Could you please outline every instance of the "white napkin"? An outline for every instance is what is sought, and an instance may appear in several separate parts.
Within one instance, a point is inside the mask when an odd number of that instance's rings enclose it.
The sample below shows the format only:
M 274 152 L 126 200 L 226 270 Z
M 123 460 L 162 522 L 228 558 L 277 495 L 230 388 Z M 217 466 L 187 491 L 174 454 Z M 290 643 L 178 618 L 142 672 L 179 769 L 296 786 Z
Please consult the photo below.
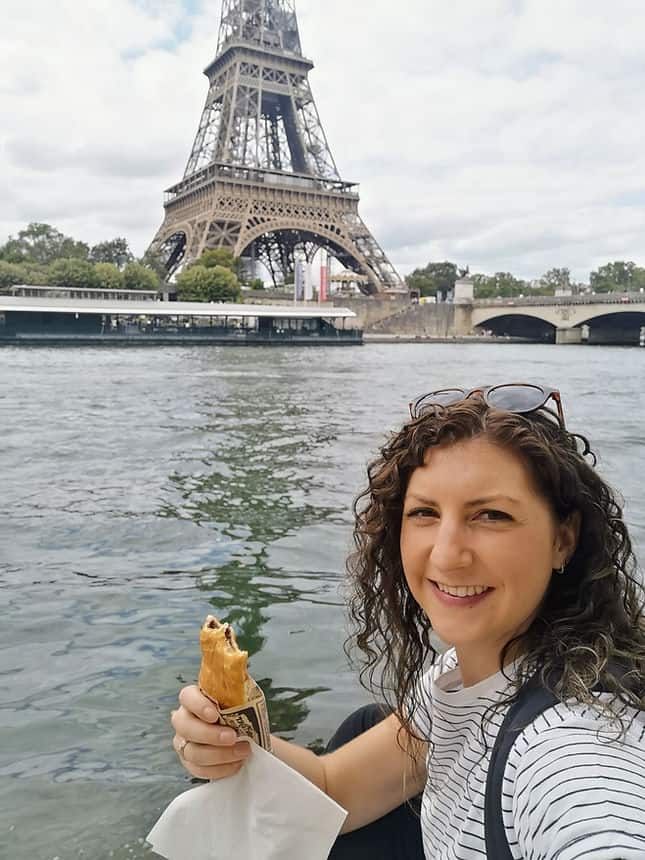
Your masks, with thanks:
M 243 768 L 232 777 L 210 783 L 186 792 L 173 801 L 147 837 L 154 850 L 168 860 L 304 860 L 326 860 L 347 815 L 346 811 L 301 775 L 252 742 L 252 751 Z

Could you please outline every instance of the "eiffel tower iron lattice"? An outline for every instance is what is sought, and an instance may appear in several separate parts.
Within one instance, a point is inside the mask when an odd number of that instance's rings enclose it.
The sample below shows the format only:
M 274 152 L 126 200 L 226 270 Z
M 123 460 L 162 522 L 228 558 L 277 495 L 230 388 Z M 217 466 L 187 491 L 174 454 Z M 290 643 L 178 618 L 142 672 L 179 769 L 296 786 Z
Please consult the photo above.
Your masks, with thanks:
M 302 54 L 294 0 L 223 0 L 217 55 L 204 72 L 210 81 L 207 99 L 183 179 L 166 192 L 164 221 L 149 250 L 161 255 L 169 276 L 210 249 L 227 248 L 239 257 L 263 262 L 276 284 L 294 272 L 296 251 L 303 251 L 310 261 L 318 249 L 325 248 L 343 265 L 358 274 L 362 291 L 369 294 L 385 290 L 404 291 L 406 286 L 358 214 L 358 185 L 341 180 L 322 126 L 307 77 L 314 64 Z

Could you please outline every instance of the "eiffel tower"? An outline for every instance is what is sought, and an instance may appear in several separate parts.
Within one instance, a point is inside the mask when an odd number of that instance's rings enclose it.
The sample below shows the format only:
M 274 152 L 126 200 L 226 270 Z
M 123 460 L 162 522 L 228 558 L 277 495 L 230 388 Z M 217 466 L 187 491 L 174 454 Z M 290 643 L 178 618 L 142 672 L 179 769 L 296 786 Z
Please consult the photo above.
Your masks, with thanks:
M 307 77 L 314 64 L 302 54 L 294 0 L 223 0 L 217 55 L 205 72 L 211 86 L 183 179 L 165 192 L 165 218 L 149 249 L 162 257 L 169 277 L 208 249 L 225 248 L 246 260 L 263 262 L 276 285 L 287 280 L 294 272 L 297 251 L 311 261 L 318 250 L 324 248 L 346 268 L 358 274 L 361 292 L 405 291 L 405 285 L 358 214 L 358 185 L 341 179 L 323 130 Z

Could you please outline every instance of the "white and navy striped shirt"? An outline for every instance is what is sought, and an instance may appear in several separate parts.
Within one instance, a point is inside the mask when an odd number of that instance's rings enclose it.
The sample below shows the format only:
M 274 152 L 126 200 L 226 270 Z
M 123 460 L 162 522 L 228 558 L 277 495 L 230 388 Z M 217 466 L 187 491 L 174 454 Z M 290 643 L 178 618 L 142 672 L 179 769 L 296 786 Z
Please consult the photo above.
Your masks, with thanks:
M 645 860 L 645 713 L 627 709 L 627 735 L 617 741 L 618 732 L 597 711 L 575 703 L 563 703 L 545 711 L 517 739 L 508 758 L 503 785 L 503 814 L 508 842 L 515 860 Z M 464 689 L 454 650 L 450 649 L 424 677 L 421 686 L 425 707 L 419 707 L 413 717 L 418 731 L 435 745 L 428 759 L 428 775 L 421 815 L 426 860 L 468 860 L 485 857 L 484 808 L 486 776 L 492 748 L 506 711 L 496 712 L 485 723 L 488 750 L 485 754 L 481 727 L 483 714 L 509 690 L 506 678 L 500 673 Z

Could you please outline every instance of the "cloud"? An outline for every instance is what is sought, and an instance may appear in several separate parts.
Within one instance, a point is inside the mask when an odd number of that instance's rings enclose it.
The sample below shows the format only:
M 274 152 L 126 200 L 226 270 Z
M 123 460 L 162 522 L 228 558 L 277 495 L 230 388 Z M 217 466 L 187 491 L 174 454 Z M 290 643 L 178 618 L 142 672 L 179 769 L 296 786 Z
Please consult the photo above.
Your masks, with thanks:
M 395 263 L 404 273 L 431 260 L 451 259 L 476 271 L 509 270 L 533 278 L 552 266 L 570 266 L 579 279 L 610 258 L 645 260 L 642 248 L 645 177 L 644 120 L 641 106 L 645 59 L 641 46 L 645 9 L 637 0 L 613 0 L 610 16 L 603 0 L 406 0 L 395 7 L 390 1 L 297 0 L 303 49 L 317 64 L 310 79 L 330 145 L 342 176 L 361 183 L 361 214 Z M 46 221 L 89 243 L 125 233 L 138 254 L 145 249 L 162 219 L 162 191 L 182 177 L 206 95 L 207 83 L 201 72 L 216 53 L 219 6 L 186 0 L 95 0 L 90 4 L 61 0 L 55 7 L 44 0 L 5 0 L 0 38 L 0 241 L 32 220 Z

